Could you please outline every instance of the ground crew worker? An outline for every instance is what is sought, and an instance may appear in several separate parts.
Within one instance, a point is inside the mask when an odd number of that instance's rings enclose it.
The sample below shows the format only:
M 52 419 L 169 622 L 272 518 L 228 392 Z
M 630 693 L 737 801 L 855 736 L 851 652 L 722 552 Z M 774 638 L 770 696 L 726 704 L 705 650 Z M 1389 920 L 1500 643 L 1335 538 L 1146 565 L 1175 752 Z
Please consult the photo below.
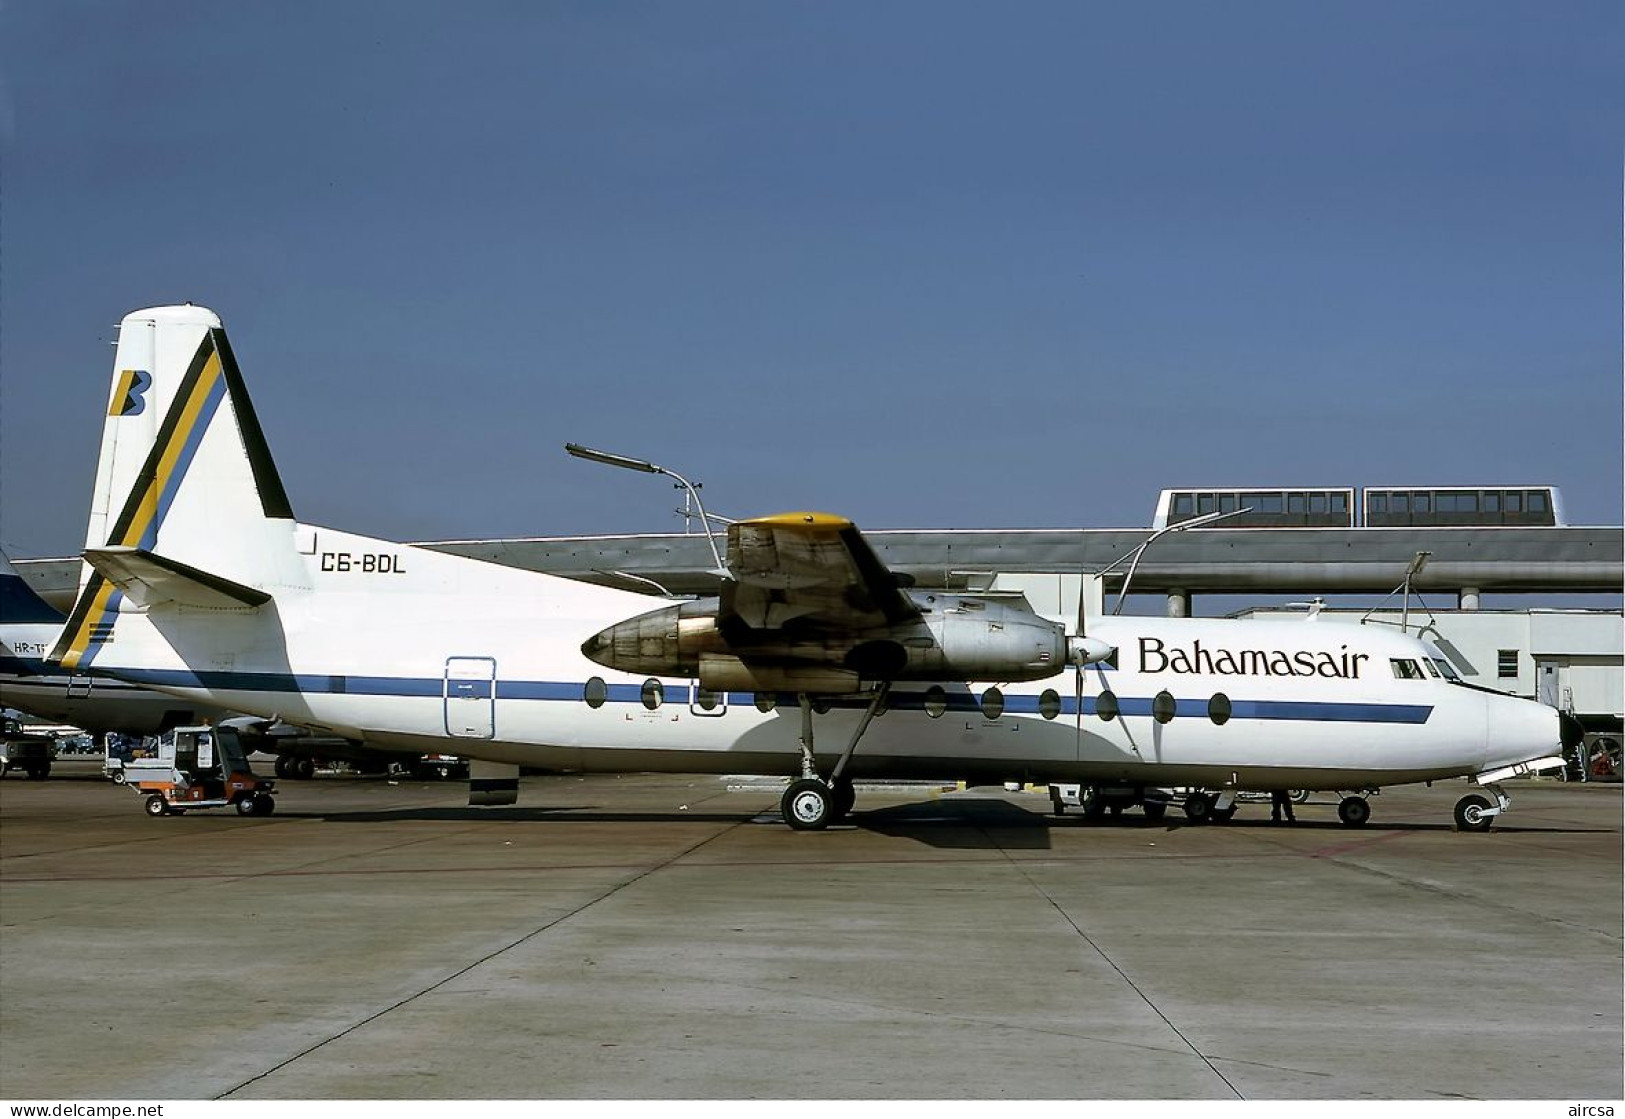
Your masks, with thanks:
M 1281 822 L 1283 814 L 1287 823 L 1296 823 L 1290 796 L 1287 790 L 1279 789 L 1272 792 L 1272 822 Z

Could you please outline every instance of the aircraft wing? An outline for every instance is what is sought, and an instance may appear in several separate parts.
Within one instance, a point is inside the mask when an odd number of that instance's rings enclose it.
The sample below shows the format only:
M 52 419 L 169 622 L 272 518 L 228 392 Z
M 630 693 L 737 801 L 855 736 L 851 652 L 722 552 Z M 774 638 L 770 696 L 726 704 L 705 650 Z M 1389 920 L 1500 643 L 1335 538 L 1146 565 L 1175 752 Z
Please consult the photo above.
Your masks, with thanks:
M 726 566 L 728 571 L 719 606 L 718 629 L 730 639 L 748 634 L 785 630 L 859 632 L 911 621 L 921 616 L 917 607 L 901 588 L 902 580 L 886 568 L 852 522 L 836 515 L 813 513 L 790 513 L 735 522 L 728 529 Z

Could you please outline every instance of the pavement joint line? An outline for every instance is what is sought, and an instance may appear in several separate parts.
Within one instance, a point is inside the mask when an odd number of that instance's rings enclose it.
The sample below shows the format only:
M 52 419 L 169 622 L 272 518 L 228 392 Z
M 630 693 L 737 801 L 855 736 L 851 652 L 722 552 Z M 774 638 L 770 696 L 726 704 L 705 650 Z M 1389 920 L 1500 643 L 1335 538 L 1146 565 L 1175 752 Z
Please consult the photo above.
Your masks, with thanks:
M 981 825 L 973 824 L 1004 857 L 1007 862 L 1077 935 L 1092 950 L 1098 955 L 1182 1043 L 1197 1058 L 1218 1078 L 1237 1099 L 1246 1098 L 1205 1053 L 1194 1044 L 1127 973 L 1070 915 L 1028 870 L 1025 861 L 1014 859 Z
M 619 882 L 590 899 L 506 944 L 455 970 L 418 991 L 408 995 L 302 1050 L 219 1094 L 215 1100 L 226 1099 L 249 1086 L 274 1074 L 323 1047 L 352 1033 L 467 974 L 519 946 L 561 925 L 591 908 L 633 886 L 696 850 L 714 841 L 740 825 L 737 821 L 691 844 L 687 847 Z

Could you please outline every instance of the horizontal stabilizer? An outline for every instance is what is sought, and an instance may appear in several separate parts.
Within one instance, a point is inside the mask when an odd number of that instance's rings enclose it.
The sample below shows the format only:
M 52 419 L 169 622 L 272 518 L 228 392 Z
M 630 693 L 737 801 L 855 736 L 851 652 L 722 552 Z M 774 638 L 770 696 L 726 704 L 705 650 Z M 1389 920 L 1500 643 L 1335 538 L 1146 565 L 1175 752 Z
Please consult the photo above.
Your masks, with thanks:
M 144 609 L 169 604 L 214 609 L 237 609 L 260 606 L 271 600 L 271 595 L 255 588 L 245 586 L 141 549 L 126 546 L 85 549 L 84 558 L 102 577 L 119 588 L 127 599 Z

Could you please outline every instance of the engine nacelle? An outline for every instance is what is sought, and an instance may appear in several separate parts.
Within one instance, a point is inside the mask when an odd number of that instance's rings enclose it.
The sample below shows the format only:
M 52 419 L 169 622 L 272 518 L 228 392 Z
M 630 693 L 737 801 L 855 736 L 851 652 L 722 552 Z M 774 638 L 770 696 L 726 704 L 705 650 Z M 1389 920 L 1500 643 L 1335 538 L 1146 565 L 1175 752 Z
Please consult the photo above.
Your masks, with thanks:
M 605 667 L 635 675 L 698 678 L 707 688 L 843 692 L 857 689 L 861 680 L 980 680 L 1012 682 L 1046 678 L 1064 670 L 1073 654 L 1063 628 L 1011 603 L 955 596 L 916 595 L 922 615 L 907 622 L 856 632 L 831 633 L 815 625 L 793 625 L 774 631 L 747 631 L 742 639 L 731 644 L 718 629 L 718 599 L 685 602 L 637 616 L 603 630 L 582 645 L 583 655 Z

